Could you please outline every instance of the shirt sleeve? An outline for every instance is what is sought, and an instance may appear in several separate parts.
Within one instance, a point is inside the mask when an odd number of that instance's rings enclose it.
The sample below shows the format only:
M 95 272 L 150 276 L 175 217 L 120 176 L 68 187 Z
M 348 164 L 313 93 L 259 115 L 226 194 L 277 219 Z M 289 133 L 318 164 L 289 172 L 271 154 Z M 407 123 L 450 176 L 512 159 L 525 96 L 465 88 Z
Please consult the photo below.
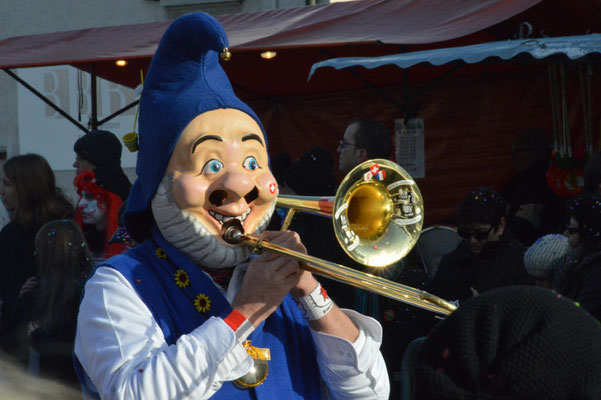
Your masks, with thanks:
M 379 350 L 382 340 L 382 329 L 379 323 L 372 318 L 363 315 L 352 310 L 342 309 L 359 328 L 359 337 L 352 343 L 346 339 L 311 330 L 316 345 L 318 362 L 321 374 L 332 395 L 336 399 L 388 399 L 390 390 L 389 378 L 384 360 Z
M 161 330 L 150 311 L 126 279 L 117 271 L 111 268 L 100 267 L 86 284 L 84 297 L 80 307 L 75 344 L 75 354 L 103 398 L 117 399 L 150 398 L 206 399 L 212 396 L 225 381 L 235 380 L 249 371 L 252 366 L 252 361 L 230 327 L 220 318 L 212 317 L 189 334 L 183 335 L 172 345 L 168 345 Z

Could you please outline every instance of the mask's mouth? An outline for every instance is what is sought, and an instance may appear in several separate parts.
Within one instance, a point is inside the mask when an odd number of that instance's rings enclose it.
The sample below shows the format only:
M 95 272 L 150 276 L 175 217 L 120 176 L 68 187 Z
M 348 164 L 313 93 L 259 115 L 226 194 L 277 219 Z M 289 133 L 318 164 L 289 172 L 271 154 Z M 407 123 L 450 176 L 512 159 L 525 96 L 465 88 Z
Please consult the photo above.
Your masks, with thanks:
M 237 219 L 243 226 L 248 216 L 251 212 L 251 208 L 249 207 L 243 214 L 236 216 L 230 216 L 221 214 L 211 210 L 208 211 L 210 216 L 212 217 L 222 225 L 227 222 L 233 219 Z

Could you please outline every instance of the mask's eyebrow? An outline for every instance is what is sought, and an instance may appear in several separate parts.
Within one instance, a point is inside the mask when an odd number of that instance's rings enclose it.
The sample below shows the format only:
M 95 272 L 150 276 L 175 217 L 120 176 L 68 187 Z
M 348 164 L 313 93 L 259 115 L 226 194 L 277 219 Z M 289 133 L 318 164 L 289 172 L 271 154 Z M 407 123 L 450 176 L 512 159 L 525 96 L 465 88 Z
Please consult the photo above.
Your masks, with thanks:
M 220 136 L 214 135 L 207 135 L 201 137 L 194 142 L 192 148 L 192 152 L 193 154 L 195 150 L 198 145 L 207 140 L 215 140 L 223 142 L 223 140 Z
M 261 138 L 261 137 L 256 134 L 250 134 L 243 136 L 241 139 L 241 141 L 254 140 L 258 141 L 264 148 L 264 146 L 263 142 Z

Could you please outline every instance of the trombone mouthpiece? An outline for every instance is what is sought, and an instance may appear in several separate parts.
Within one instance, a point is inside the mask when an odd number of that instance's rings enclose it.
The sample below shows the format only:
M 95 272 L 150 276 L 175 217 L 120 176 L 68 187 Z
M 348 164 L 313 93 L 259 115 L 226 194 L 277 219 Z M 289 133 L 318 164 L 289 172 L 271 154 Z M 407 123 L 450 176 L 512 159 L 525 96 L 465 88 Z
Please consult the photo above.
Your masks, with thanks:
M 238 244 L 243 241 L 244 233 L 244 229 L 240 221 L 234 218 L 228 221 L 223 224 L 221 232 L 223 240 L 228 243 L 233 245 Z

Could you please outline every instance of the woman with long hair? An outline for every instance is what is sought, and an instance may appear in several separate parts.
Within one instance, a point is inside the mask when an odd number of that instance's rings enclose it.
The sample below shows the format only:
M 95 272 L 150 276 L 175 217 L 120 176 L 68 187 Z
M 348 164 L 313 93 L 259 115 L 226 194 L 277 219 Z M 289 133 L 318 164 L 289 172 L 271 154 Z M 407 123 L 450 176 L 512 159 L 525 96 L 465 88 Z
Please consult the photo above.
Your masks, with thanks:
M 40 283 L 36 292 L 36 298 L 29 330 L 29 340 L 32 351 L 29 361 L 30 371 L 38 371 L 40 376 L 60 380 L 77 386 L 78 381 L 73 367 L 72 356 L 79 302 L 86 279 L 94 265 L 82 231 L 73 220 L 63 219 L 47 223 L 38 231 L 35 241 L 36 259 Z
M 5 162 L 2 169 L 3 175 L 0 184 L 0 198 L 10 214 L 10 222 L 0 230 L 0 297 L 2 301 L 0 320 L 0 347 L 24 362 L 27 356 L 27 347 L 25 329 L 30 316 L 30 305 L 26 296 L 19 298 L 20 290 L 26 280 L 37 276 L 34 254 L 34 239 L 39 228 L 49 221 L 62 218 L 72 218 L 74 211 L 72 204 L 56 186 L 54 173 L 45 158 L 36 154 L 26 154 L 12 157 Z

